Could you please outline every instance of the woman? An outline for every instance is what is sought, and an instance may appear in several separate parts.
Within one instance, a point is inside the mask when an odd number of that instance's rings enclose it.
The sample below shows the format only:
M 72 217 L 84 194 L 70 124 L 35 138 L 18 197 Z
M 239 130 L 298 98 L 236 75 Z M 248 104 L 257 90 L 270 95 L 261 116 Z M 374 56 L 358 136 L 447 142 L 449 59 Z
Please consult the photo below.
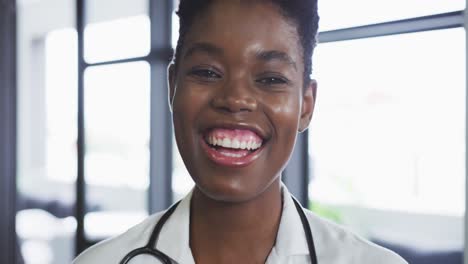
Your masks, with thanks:
M 166 213 L 158 213 L 121 235 L 92 247 L 77 258 L 74 263 L 164 263 L 164 258 L 169 263 L 254 263 L 387 264 L 407 263 L 397 255 L 362 239 L 296 205 L 286 187 L 281 184 L 281 174 L 290 157 L 298 134 L 307 128 L 313 113 L 317 82 L 310 79 L 312 54 L 315 43 L 318 20 L 316 0 L 229 0 L 182 0 L 179 7 L 180 35 L 174 61 L 169 67 L 170 104 L 177 144 L 185 164 L 196 185 L 190 194 Z M 159 261 L 150 254 L 155 254 L 163 259 Z

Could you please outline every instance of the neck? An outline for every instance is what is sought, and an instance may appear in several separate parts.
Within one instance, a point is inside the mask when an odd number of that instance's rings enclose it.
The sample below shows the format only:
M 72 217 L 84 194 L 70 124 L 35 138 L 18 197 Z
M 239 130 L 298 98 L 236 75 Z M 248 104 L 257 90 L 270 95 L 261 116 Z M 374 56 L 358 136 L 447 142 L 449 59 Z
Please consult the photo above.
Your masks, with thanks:
M 271 250 L 274 245 L 280 221 L 282 208 L 281 185 L 278 179 L 262 193 L 253 199 L 243 202 L 238 203 L 213 200 L 205 195 L 197 188 L 194 191 L 192 198 L 191 210 L 190 237 L 190 245 L 194 256 L 198 263 L 226 263 L 226 259 L 234 260 L 238 263 L 264 263 Z

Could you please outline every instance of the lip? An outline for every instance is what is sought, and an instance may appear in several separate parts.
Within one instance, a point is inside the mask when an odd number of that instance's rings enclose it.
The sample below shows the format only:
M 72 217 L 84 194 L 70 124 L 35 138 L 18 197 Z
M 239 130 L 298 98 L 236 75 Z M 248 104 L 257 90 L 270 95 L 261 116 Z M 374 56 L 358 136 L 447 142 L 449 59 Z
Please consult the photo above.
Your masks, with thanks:
M 262 146 L 258 149 L 250 153 L 243 157 L 232 157 L 226 156 L 222 154 L 207 144 L 202 134 L 199 139 L 202 148 L 209 159 L 215 163 L 222 166 L 231 167 L 245 167 L 251 164 L 258 159 L 266 144 L 266 141 L 263 141 Z

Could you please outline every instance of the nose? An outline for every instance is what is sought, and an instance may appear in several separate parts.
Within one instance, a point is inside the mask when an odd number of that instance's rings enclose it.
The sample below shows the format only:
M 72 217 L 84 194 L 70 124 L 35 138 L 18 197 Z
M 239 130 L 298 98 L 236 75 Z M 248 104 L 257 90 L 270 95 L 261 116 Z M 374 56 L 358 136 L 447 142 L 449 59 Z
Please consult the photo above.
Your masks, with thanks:
M 213 99 L 212 102 L 213 107 L 217 109 L 222 111 L 231 113 L 246 112 L 254 112 L 257 108 L 257 101 L 248 83 L 244 81 L 240 80 L 231 80 L 226 82 Z

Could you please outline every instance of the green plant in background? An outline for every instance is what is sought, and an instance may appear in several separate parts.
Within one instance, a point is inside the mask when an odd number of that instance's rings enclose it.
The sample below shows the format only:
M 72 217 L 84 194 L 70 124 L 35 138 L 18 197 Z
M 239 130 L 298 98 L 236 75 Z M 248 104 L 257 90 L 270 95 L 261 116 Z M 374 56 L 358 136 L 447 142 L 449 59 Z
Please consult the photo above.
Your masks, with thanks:
M 337 208 L 323 204 L 317 202 L 309 201 L 309 209 L 318 215 L 339 224 L 343 223 L 342 222 L 342 218 L 340 212 Z

